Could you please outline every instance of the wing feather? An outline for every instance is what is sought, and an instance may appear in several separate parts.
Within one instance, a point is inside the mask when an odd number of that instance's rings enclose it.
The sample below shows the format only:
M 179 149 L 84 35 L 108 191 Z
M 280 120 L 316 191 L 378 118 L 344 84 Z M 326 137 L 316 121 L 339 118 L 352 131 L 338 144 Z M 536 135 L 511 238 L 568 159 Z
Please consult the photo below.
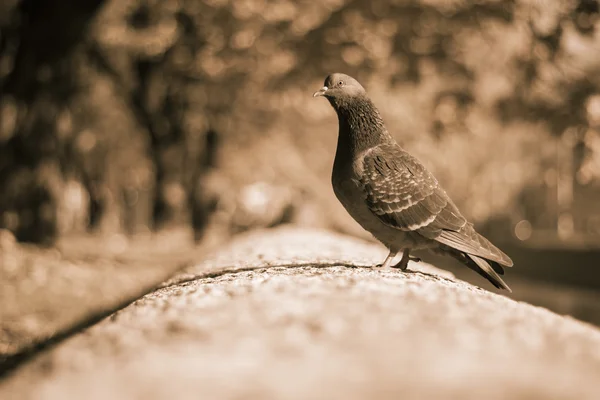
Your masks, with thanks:
M 398 230 L 416 232 L 427 238 L 432 239 L 457 250 L 496 262 L 505 266 L 513 266 L 509 257 L 474 230 L 472 224 L 468 223 L 435 178 L 418 160 L 407 153 L 395 143 L 377 146 L 365 154 L 363 161 L 364 172 L 361 181 L 367 195 L 366 202 L 372 212 L 386 224 Z

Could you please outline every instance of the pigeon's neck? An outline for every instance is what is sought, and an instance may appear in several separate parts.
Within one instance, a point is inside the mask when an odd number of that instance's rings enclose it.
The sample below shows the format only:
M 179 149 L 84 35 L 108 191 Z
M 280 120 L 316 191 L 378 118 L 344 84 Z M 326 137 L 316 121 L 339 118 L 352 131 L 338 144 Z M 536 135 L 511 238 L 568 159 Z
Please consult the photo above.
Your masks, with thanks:
M 365 97 L 357 97 L 359 98 L 341 99 L 336 99 L 332 101 L 334 107 L 338 115 L 339 127 L 339 132 L 337 152 L 338 157 L 345 153 L 352 157 L 356 156 L 364 151 L 386 142 L 393 141 L 385 126 L 382 118 L 371 100 Z

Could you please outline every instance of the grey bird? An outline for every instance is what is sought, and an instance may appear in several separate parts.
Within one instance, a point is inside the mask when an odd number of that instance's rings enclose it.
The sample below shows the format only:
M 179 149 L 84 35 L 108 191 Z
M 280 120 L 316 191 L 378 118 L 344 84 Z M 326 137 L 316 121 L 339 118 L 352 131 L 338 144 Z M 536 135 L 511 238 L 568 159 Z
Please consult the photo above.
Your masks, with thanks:
M 366 230 L 389 249 L 389 253 L 381 267 L 387 268 L 392 267 L 406 270 L 409 260 L 420 261 L 410 256 L 410 250 L 428 249 L 434 252 L 452 256 L 491 282 L 495 287 L 511 291 L 499 275 L 504 275 L 504 267 L 510 267 L 514 264 L 509 257 L 485 238 L 476 232 L 472 224 L 467 221 L 433 175 L 414 157 L 405 151 L 388 132 L 380 114 L 360 83 L 350 76 L 335 72 L 325 79 L 324 86 L 312 95 L 325 97 L 337 113 L 339 125 L 338 141 L 331 179 L 335 195 L 350 215 Z M 404 255 L 397 264 L 392 266 L 393 258 L 402 250 Z

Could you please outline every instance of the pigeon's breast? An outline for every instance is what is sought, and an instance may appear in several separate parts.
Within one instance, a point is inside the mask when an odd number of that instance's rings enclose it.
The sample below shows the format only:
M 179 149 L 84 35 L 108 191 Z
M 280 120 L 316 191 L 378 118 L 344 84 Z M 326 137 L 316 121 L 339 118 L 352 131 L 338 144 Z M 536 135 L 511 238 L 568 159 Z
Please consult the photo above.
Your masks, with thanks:
M 377 218 L 369 209 L 365 201 L 366 194 L 360 181 L 361 167 L 360 162 L 342 162 L 338 159 L 335 160 L 332 175 L 332 184 L 335 195 L 346 209 L 350 215 L 366 229 L 365 224 L 371 221 L 374 223 Z

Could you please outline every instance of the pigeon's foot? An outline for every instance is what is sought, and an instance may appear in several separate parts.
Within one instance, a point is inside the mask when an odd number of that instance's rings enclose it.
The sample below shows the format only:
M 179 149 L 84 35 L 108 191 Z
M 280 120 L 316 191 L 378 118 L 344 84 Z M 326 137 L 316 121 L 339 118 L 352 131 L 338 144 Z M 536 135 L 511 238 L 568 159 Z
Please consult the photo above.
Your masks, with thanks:
M 416 257 L 411 257 L 409 254 L 410 251 L 407 249 L 408 250 L 404 250 L 402 258 L 397 264 L 392 267 L 392 268 L 396 268 L 400 269 L 403 271 L 407 270 L 409 260 L 415 262 L 420 262 L 421 260 L 420 258 Z
M 397 253 L 392 251 L 390 251 L 384 262 L 382 264 L 378 264 L 374 267 L 376 268 L 387 269 L 391 268 L 391 264 L 393 260 Z
M 394 267 L 390 264 L 392 263 L 387 263 L 383 262 L 385 263 L 380 263 L 375 265 L 373 268 L 378 269 L 391 269 Z
M 408 266 L 408 262 L 404 263 L 402 261 L 400 262 L 390 268 L 400 269 L 402 271 L 406 271 Z

